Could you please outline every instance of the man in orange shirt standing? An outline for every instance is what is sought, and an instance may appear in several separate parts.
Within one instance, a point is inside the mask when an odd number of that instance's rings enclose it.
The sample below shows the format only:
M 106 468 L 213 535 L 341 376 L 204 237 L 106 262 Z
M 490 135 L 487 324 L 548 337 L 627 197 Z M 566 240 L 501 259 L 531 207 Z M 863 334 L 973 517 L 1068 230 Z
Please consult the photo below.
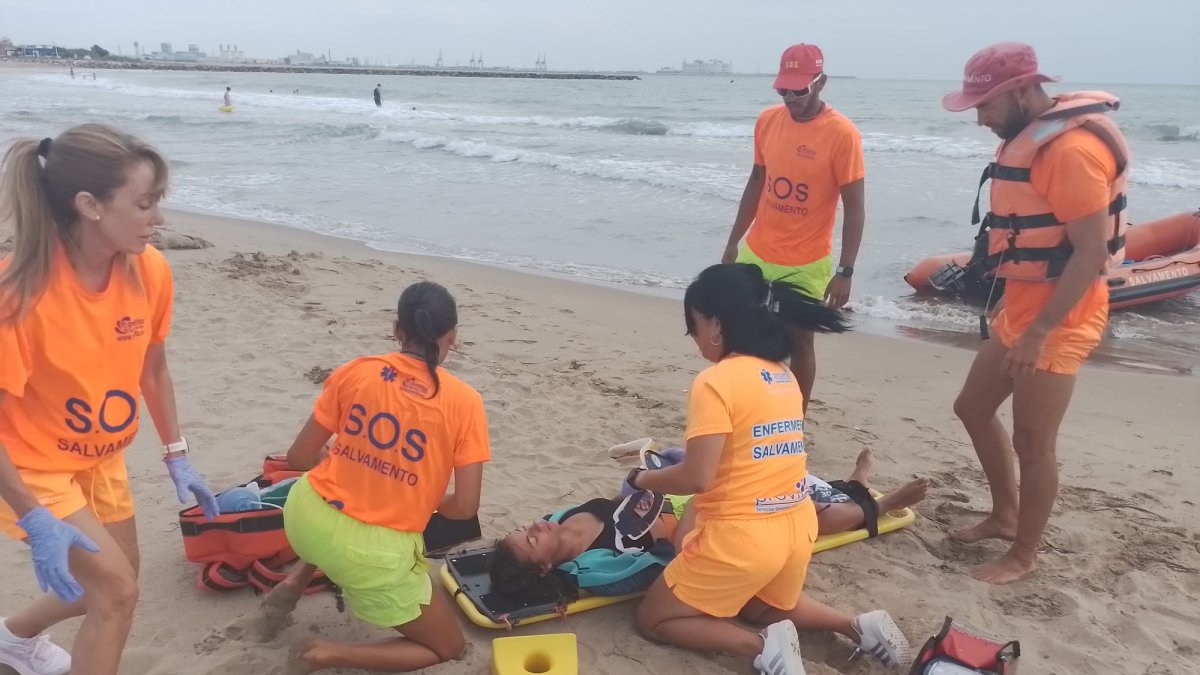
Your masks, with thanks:
M 784 101 L 761 112 L 754 132 L 754 163 L 721 261 L 757 264 L 769 281 L 783 280 L 838 309 L 849 300 L 852 276 L 865 225 L 864 161 L 860 134 L 852 122 L 819 98 L 827 81 L 822 51 L 816 45 L 798 44 L 784 51 L 774 87 Z M 814 334 L 808 331 L 795 330 L 790 366 L 802 390 L 805 408 L 810 401 L 816 373 Z M 844 205 L 841 255 L 835 272 L 832 262 L 833 237 L 839 197 Z M 739 252 L 739 244 L 749 230 L 749 235 Z
M 1016 581 L 1035 571 L 1037 549 L 1058 492 L 1056 442 L 1059 427 L 1069 405 L 1079 367 L 1102 338 L 1108 318 L 1107 270 L 1123 259 L 1125 186 L 1130 153 L 1121 133 L 1106 114 L 1118 108 L 1116 98 L 1099 91 L 1048 96 L 1041 84 L 1057 80 L 1040 74 L 1033 48 L 1022 43 L 1000 43 L 981 50 L 966 65 L 962 91 L 947 95 L 942 103 L 950 111 L 977 110 L 978 122 L 1002 138 L 996 161 L 987 166 L 983 180 L 990 179 L 990 211 L 984 218 L 976 253 L 1006 282 L 1004 298 L 990 325 L 996 338 L 984 341 L 953 408 L 969 433 L 989 483 L 993 504 L 991 514 L 983 521 L 954 535 L 966 543 L 994 537 L 1013 541 L 1007 554 L 972 571 L 975 578 L 999 585 Z M 1011 441 L 995 412 L 1012 395 L 1013 429 Z M 1020 492 L 1013 468 L 1014 449 L 1020 466 Z

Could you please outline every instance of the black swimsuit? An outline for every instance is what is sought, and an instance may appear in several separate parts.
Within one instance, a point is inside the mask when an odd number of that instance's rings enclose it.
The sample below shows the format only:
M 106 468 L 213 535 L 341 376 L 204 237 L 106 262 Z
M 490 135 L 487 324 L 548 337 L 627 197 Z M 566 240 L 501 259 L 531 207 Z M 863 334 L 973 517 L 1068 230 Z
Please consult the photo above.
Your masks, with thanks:
M 602 533 L 589 545 L 587 550 L 606 549 L 617 553 L 614 515 L 620 503 L 610 499 L 596 498 L 565 512 L 559 522 L 563 523 L 573 516 L 582 513 L 591 514 L 600 520 L 603 525 Z M 654 536 L 648 532 L 641 537 L 634 539 L 625 537 L 622 544 L 627 551 L 631 549 L 648 550 L 655 544 Z

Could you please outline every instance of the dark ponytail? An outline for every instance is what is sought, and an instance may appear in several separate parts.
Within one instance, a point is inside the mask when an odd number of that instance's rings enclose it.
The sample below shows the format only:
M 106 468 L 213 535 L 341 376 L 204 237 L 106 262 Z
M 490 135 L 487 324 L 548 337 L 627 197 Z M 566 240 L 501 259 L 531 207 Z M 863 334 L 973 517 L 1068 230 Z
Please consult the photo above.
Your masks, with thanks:
M 434 397 L 439 392 L 440 384 L 437 369 L 440 360 L 439 339 L 457 326 L 457 308 L 453 297 L 444 287 L 436 283 L 426 281 L 416 283 L 406 288 L 401 295 L 398 305 L 398 323 L 404 335 L 404 349 L 418 351 L 425 361 L 434 383 Z
M 791 354 L 793 341 L 788 328 L 825 333 L 839 333 L 847 331 L 849 327 L 842 313 L 807 295 L 785 280 L 768 283 L 759 267 L 751 264 L 735 263 L 713 265 L 702 271 L 686 290 L 684 301 L 685 321 L 688 335 L 695 335 L 696 329 L 692 311 L 720 321 L 724 354 L 735 353 L 749 355 L 773 361 L 783 361 Z
M 522 601 L 529 604 L 559 603 L 567 604 L 579 598 L 579 592 L 577 587 L 556 570 L 544 574 L 530 562 L 519 559 L 513 547 L 505 538 L 496 540 L 494 549 L 488 561 L 488 571 L 491 583 L 491 592 L 504 597 Z

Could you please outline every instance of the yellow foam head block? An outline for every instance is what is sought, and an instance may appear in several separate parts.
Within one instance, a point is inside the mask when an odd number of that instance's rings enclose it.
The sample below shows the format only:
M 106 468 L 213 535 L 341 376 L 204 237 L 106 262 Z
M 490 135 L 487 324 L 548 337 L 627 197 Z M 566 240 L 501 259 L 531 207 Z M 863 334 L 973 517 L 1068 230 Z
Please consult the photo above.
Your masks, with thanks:
M 576 636 L 572 633 L 497 638 L 493 640 L 493 662 L 492 675 L 579 675 Z

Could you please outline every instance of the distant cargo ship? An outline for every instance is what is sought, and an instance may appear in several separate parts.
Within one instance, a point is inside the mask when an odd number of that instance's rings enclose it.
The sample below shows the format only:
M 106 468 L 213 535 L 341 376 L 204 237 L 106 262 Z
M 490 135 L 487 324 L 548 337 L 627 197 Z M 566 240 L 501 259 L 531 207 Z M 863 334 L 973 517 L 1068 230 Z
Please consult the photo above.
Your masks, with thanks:
M 733 63 L 714 59 L 709 60 L 696 60 L 683 62 L 681 68 L 665 67 L 658 70 L 656 74 L 706 75 L 733 75 Z

